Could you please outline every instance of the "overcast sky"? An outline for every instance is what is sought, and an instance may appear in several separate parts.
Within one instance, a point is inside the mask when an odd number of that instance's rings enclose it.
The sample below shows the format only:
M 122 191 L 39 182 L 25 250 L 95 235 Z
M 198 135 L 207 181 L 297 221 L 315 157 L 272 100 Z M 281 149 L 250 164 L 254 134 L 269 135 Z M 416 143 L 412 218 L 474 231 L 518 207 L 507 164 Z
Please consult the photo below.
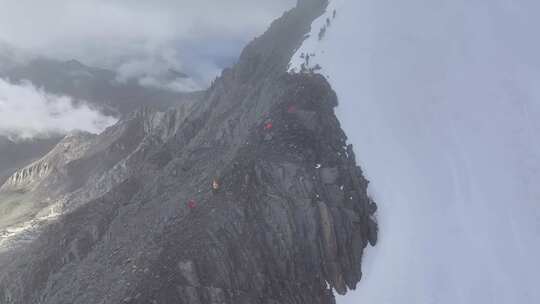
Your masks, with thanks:
M 33 53 L 63 59 L 77 59 L 87 64 L 115 69 L 125 73 L 149 66 L 157 66 L 167 64 L 191 74 L 198 80 L 207 81 L 224 66 L 230 64 L 237 56 L 244 45 L 255 36 L 263 32 L 272 21 L 294 5 L 297 0 L 154 0 L 150 1 L 134 0 L 49 0 L 45 1 L 27 0 L 0 0 L 0 40 Z

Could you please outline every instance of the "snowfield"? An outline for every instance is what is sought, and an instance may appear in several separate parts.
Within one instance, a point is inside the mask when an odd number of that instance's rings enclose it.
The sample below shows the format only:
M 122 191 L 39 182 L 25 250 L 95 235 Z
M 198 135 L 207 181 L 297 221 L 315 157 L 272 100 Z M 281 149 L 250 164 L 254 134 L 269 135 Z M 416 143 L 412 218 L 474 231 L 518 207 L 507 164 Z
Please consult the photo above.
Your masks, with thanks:
M 293 58 L 290 67 L 298 71 L 304 60 L 300 54 L 312 54 L 309 66 L 322 65 L 321 73 L 328 78 L 340 99 L 339 116 L 371 185 L 370 192 L 379 205 L 380 243 L 369 251 L 364 262 L 364 277 L 357 290 L 337 300 L 338 304 L 429 303 L 443 304 L 472 303 L 540 303 L 540 162 L 540 41 L 538 37 L 540 2 L 531 0 L 501 0 L 479 1 L 451 0 L 332 0 L 326 14 L 314 22 L 312 34 Z M 331 23 L 320 42 L 317 36 L 328 18 Z

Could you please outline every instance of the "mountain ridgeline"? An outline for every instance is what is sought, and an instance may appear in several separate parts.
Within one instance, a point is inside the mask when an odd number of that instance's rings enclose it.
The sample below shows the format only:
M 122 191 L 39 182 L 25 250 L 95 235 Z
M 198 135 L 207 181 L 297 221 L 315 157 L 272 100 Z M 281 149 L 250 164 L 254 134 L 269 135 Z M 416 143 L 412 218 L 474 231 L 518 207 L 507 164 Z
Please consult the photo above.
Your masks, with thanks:
M 99 135 L 80 133 L 70 134 L 42 159 L 16 172 L 0 189 L 0 223 L 8 222 L 10 229 L 0 226 L 0 303 L 13 304 L 123 303 L 246 304 L 327 304 L 335 302 L 333 292 L 344 293 L 356 287 L 362 276 L 361 263 L 364 247 L 377 242 L 377 226 L 373 218 L 376 206 L 367 195 L 367 183 L 334 113 L 338 98 L 323 76 L 309 73 L 291 74 L 286 72 L 292 55 L 301 44 L 313 20 L 325 11 L 326 0 L 303 1 L 272 24 L 268 31 L 245 47 L 236 66 L 225 70 L 195 102 L 162 111 L 145 107 L 132 113 Z
M 163 110 L 181 103 L 188 103 L 198 98 L 201 92 L 178 92 L 170 89 L 146 86 L 141 85 L 137 79 L 118 80 L 119 75 L 114 71 L 87 66 L 75 60 L 63 61 L 45 58 L 28 58 L 24 60 L 16 58 L 17 51 L 4 46 L 0 42 L 0 78 L 14 84 L 24 84 L 28 82 L 47 93 L 70 97 L 75 106 L 85 105 L 106 115 L 117 117 L 124 117 L 141 107 L 150 105 L 156 109 Z M 61 140 L 62 136 L 55 134 L 41 134 L 41 137 L 22 139 L 14 135 L 12 140 L 9 136 L 0 134 L 0 185 L 18 168 L 23 167 L 48 152 Z M 186 79 L 190 77 L 174 70 L 169 70 L 167 82 L 177 79 Z

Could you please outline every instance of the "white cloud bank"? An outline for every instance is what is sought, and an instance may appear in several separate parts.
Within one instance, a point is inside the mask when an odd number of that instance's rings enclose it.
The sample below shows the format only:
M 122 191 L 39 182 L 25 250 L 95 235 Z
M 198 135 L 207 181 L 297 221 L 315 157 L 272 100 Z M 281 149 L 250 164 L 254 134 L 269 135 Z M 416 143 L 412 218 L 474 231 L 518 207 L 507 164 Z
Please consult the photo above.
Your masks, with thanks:
M 13 84 L 0 79 L 0 135 L 24 139 L 53 134 L 64 134 L 76 130 L 80 130 L 95 133 L 99 133 L 109 126 L 115 123 L 116 119 L 110 116 L 106 116 L 84 104 L 76 105 L 70 97 L 53 95 L 45 92 L 29 83 Z

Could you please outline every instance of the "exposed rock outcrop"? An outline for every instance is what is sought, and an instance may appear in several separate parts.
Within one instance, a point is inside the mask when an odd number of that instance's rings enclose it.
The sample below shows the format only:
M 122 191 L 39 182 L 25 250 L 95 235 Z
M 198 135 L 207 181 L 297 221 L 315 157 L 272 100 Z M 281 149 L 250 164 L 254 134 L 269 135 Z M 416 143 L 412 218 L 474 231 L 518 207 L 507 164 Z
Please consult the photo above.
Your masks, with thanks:
M 79 158 L 86 153 L 90 146 L 93 135 L 88 133 L 80 132 L 76 132 L 68 135 L 62 140 L 45 156 L 39 160 L 23 168 L 16 171 L 5 183 L 0 189 L 0 191 L 16 191 L 23 192 L 35 190 L 35 188 L 40 182 L 44 180 L 53 172 L 64 168 L 70 162 Z
M 37 138 L 30 140 L 24 140 L 14 141 L 5 136 L 0 135 L 0 186 L 18 169 L 25 166 L 46 154 L 49 151 L 61 140 L 61 136 L 53 136 L 49 138 Z
M 334 303 L 333 290 L 344 294 L 361 280 L 361 263 L 363 248 L 376 242 L 376 225 L 372 217 L 376 207 L 366 194 L 367 184 L 334 114 L 337 98 L 323 76 L 309 74 L 286 74 L 287 65 L 294 51 L 300 44 L 311 23 L 325 8 L 325 2 L 305 1 L 274 23 L 265 35 L 254 40 L 243 52 L 237 65 L 225 71 L 194 106 L 159 112 L 146 108 L 138 111 L 97 137 L 88 140 L 83 152 L 58 165 L 55 173 L 39 174 L 19 173 L 10 186 L 25 187 L 29 177 L 35 184 L 28 195 L 44 191 L 55 192 L 52 202 L 61 202 L 60 215 L 56 220 L 41 224 L 39 233 L 20 242 L 15 235 L 8 250 L 0 253 L 0 303 L 156 303 L 221 304 Z M 220 180 L 220 189 L 211 189 L 214 179 Z

